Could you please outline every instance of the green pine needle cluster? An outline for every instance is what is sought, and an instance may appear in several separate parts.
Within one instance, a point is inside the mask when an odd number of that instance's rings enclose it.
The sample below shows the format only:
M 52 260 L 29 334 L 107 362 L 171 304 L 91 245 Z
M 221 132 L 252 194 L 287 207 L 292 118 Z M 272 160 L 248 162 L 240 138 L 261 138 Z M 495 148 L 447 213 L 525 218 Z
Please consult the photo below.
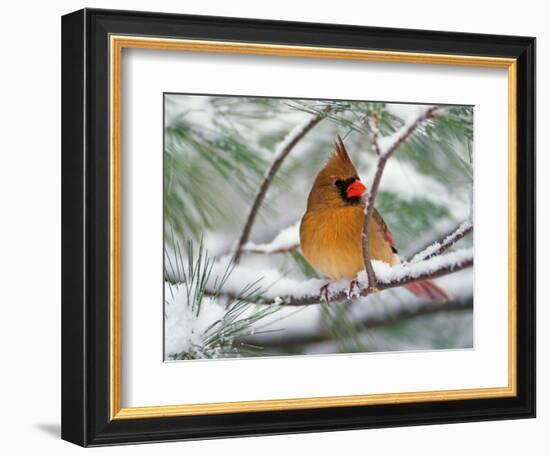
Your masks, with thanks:
M 165 320 L 169 316 L 172 305 L 186 305 L 187 309 L 180 309 L 180 312 L 189 312 L 195 317 L 193 321 L 200 319 L 205 311 L 203 304 L 208 300 L 210 304 L 215 303 L 223 308 L 222 315 L 201 331 L 199 343 L 190 343 L 187 350 L 169 354 L 169 359 L 174 360 L 254 356 L 262 353 L 263 347 L 256 346 L 239 341 L 240 338 L 263 332 L 257 326 L 263 319 L 281 310 L 276 306 L 257 306 L 250 304 L 262 297 L 263 289 L 260 285 L 261 279 L 245 285 L 235 298 L 229 299 L 222 296 L 222 291 L 233 270 L 233 266 L 229 265 L 220 276 L 213 276 L 214 261 L 201 243 L 196 248 L 192 241 L 188 239 L 185 251 L 178 250 L 173 261 L 166 255 L 170 270 L 170 277 L 180 277 L 181 281 L 167 284 L 168 294 L 165 298 Z M 184 294 L 183 302 L 175 303 L 178 293 Z M 176 328 L 176 330 L 191 331 L 195 328 Z

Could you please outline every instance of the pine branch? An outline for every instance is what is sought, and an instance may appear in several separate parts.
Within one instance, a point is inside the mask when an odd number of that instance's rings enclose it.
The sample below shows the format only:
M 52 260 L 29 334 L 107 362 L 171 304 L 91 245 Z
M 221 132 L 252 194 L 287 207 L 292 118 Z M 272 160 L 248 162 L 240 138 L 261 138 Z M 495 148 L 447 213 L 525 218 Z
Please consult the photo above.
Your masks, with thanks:
M 428 119 L 433 118 L 438 108 L 435 106 L 427 109 L 423 112 L 412 122 L 396 133 L 394 140 L 385 151 L 380 145 L 378 135 L 373 135 L 373 146 L 379 158 L 378 159 L 376 172 L 366 204 L 364 225 L 363 226 L 363 256 L 368 282 L 368 289 L 373 290 L 377 289 L 378 285 L 370 257 L 368 242 L 368 231 L 373 217 L 376 198 L 387 161 L 400 146 L 407 141 L 414 132 Z
M 272 182 L 274 177 L 280 168 L 286 158 L 298 142 L 326 116 L 332 108 L 328 105 L 325 109 L 310 119 L 304 125 L 299 125 L 287 135 L 283 141 L 279 146 L 279 151 L 267 172 L 251 207 L 247 219 L 240 237 L 232 260 L 237 264 L 240 260 L 243 248 L 248 240 L 259 209 Z
M 412 306 L 403 306 L 396 310 L 372 313 L 353 323 L 354 329 L 359 332 L 382 327 L 395 323 L 410 320 L 422 316 L 444 313 L 471 311 L 473 307 L 473 300 L 471 299 L 453 301 L 443 304 L 425 301 L 418 305 Z M 330 334 L 320 331 L 316 328 L 315 330 L 295 332 L 293 333 L 285 332 L 284 337 L 275 332 L 270 335 L 265 333 L 259 337 L 250 336 L 243 339 L 247 342 L 256 343 L 268 348 L 285 348 L 298 347 L 310 344 L 326 342 L 333 340 Z
M 471 221 L 465 221 L 450 232 L 441 240 L 436 241 L 432 243 L 411 258 L 408 262 L 411 263 L 429 259 L 441 254 L 467 235 L 473 232 L 473 225 Z
M 239 345 L 234 344 L 235 338 L 251 335 L 254 331 L 254 324 L 279 311 L 277 306 L 249 306 L 250 302 L 260 299 L 263 289 L 259 284 L 260 280 L 248 283 L 237 292 L 232 299 L 225 299 L 225 306 L 220 304 L 221 291 L 233 272 L 233 265 L 229 264 L 221 273 L 214 274 L 215 264 L 202 244 L 196 249 L 191 241 L 186 241 L 186 252 L 181 248 L 178 241 L 174 241 L 176 248 L 172 260 L 166 251 L 165 275 L 180 276 L 180 283 L 168 282 L 166 286 L 168 292 L 165 298 L 164 314 L 166 331 L 169 336 L 165 345 L 165 354 L 168 359 L 216 358 L 235 355 L 242 351 Z
M 472 249 L 468 249 L 441 255 L 430 259 L 410 264 L 403 264 L 392 266 L 382 262 L 375 262 L 380 275 L 376 289 L 365 287 L 350 296 L 349 289 L 349 284 L 341 284 L 337 290 L 330 290 L 327 297 L 318 294 L 292 295 L 286 295 L 275 296 L 271 295 L 268 288 L 261 299 L 250 301 L 255 304 L 289 306 L 297 306 L 314 305 L 353 300 L 360 296 L 367 296 L 371 293 L 387 289 L 400 287 L 414 282 L 436 278 L 471 267 L 473 263 L 473 253 Z M 233 299 L 234 294 L 221 290 L 220 295 Z M 337 286 L 333 284 L 333 288 Z
M 368 287 L 365 288 L 358 293 L 358 296 L 368 296 L 370 293 L 404 286 L 408 284 L 424 280 L 435 279 L 472 266 L 473 264 L 473 256 L 458 264 L 447 264 L 430 272 L 427 271 L 414 277 L 406 276 L 398 280 L 384 281 L 378 280 L 376 289 L 372 290 Z M 299 306 L 323 303 L 327 301 L 323 300 L 321 301 L 319 296 L 292 297 L 281 298 L 280 305 Z M 355 298 L 357 296 L 349 296 L 349 290 L 345 289 L 337 292 L 329 296 L 329 303 L 343 301 Z M 421 264 L 421 262 L 415 264 Z
M 271 249 L 263 247 L 263 245 L 251 244 L 246 244 L 242 249 L 242 253 L 264 254 L 269 255 L 271 254 L 288 253 L 292 252 L 296 250 L 300 247 L 300 244 L 291 244 L 287 246 L 279 248 Z
M 268 254 L 287 253 L 296 250 L 300 245 L 299 231 L 300 227 L 300 219 L 298 221 L 287 227 L 279 231 L 279 233 L 270 241 L 266 243 L 257 244 L 250 242 L 245 244 L 242 248 L 242 252 L 262 254 Z

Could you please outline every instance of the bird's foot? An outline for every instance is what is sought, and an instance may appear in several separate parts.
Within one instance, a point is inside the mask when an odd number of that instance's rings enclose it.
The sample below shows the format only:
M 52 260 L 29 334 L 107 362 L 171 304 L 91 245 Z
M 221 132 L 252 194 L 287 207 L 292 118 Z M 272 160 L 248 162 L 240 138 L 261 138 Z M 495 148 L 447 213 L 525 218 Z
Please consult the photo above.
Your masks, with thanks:
M 320 296 L 322 300 L 324 299 L 327 305 L 328 303 L 329 305 L 329 283 L 327 283 L 327 284 L 321 287 L 320 290 Z
M 352 280 L 349 287 L 348 294 L 348 299 L 359 296 L 360 294 L 360 289 L 359 282 L 356 280 Z

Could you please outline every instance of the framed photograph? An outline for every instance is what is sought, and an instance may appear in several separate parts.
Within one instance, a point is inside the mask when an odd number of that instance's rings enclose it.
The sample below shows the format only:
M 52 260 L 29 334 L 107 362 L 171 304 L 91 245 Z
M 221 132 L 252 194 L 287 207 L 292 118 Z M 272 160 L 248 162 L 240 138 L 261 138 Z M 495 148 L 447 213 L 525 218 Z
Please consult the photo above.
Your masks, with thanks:
M 62 17 L 62 438 L 83 446 L 535 417 L 535 38 L 86 9 Z

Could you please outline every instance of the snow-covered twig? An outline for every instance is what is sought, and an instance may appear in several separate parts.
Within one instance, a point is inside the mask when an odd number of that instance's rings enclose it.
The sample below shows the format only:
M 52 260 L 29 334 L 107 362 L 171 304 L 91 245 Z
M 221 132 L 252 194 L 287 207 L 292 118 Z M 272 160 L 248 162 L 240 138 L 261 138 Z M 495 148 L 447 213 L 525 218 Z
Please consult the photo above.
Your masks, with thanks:
M 400 287 L 418 281 L 437 278 L 469 267 L 473 265 L 473 249 L 465 249 L 454 252 L 439 255 L 430 259 L 410 264 L 401 264 L 393 266 L 377 260 L 372 262 L 377 278 L 377 290 L 382 290 Z M 300 306 L 324 303 L 325 299 L 321 297 L 319 291 L 322 285 L 326 285 L 326 281 L 318 279 L 312 279 L 302 282 L 281 276 L 273 271 L 262 271 L 250 270 L 237 266 L 233 271 L 234 284 L 230 279 L 220 294 L 233 298 L 242 278 L 246 279 L 252 275 L 262 275 L 265 283 L 273 283 L 264 292 L 261 299 L 254 301 L 255 304 L 274 305 Z M 328 302 L 335 302 L 344 301 L 367 295 L 375 291 L 368 287 L 364 287 L 353 295 L 349 295 L 349 281 L 343 280 L 330 283 L 328 294 Z
M 300 244 L 290 244 L 286 246 L 278 248 L 272 248 L 270 244 L 259 244 L 247 243 L 242 250 L 243 253 L 262 254 L 266 254 L 268 255 L 273 254 L 288 253 L 296 251 L 300 246 Z
M 469 220 L 462 223 L 456 228 L 448 234 L 441 240 L 434 242 L 418 253 L 413 256 L 409 262 L 412 263 L 428 259 L 441 254 L 457 242 L 473 231 L 473 223 Z
M 234 253 L 233 261 L 238 265 L 243 249 L 243 247 L 248 241 L 252 227 L 254 223 L 259 209 L 272 182 L 275 175 L 288 155 L 297 143 L 327 115 L 331 109 L 328 105 L 323 111 L 309 119 L 303 124 L 299 124 L 292 130 L 288 134 L 279 145 L 275 153 L 275 158 L 267 172 L 251 207 L 245 224 Z
M 436 105 L 425 110 L 417 117 L 409 123 L 405 125 L 393 135 L 389 138 L 384 139 L 390 145 L 386 148 L 381 146 L 377 134 L 372 138 L 378 155 L 378 159 L 376 171 L 366 203 L 365 212 L 365 217 L 363 229 L 363 256 L 368 282 L 368 289 L 374 289 L 379 288 L 370 258 L 368 242 L 368 230 L 373 217 L 376 198 L 384 170 L 387 161 L 400 146 L 407 141 L 417 128 L 427 120 L 433 118 L 438 108 Z
M 242 250 L 243 252 L 263 254 L 270 254 L 290 252 L 296 250 L 300 245 L 299 234 L 300 220 L 294 224 L 284 229 L 271 241 L 267 243 L 257 244 L 249 242 L 243 246 Z

